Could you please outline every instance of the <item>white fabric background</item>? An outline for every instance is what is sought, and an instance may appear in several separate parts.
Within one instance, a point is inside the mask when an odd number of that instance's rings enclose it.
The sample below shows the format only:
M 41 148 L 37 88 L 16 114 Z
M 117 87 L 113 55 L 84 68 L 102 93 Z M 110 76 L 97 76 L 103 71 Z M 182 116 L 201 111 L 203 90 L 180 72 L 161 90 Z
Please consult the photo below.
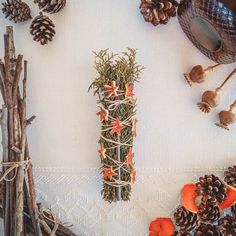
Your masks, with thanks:
M 34 165 L 39 199 L 56 211 L 63 220 L 69 221 L 75 225 L 74 230 L 79 234 L 92 236 L 113 235 L 121 236 L 136 235 L 147 235 L 149 221 L 160 215 L 168 215 L 177 202 L 179 190 L 184 183 L 194 180 L 202 173 L 222 173 L 223 168 L 235 163 L 236 144 L 236 125 L 232 126 L 230 133 L 218 128 L 214 124 L 217 120 L 217 115 L 220 110 L 227 107 L 235 99 L 236 79 L 232 80 L 223 92 L 221 105 L 209 115 L 202 114 L 195 106 L 203 91 L 214 88 L 219 85 L 235 65 L 229 65 L 209 74 L 209 80 L 203 84 L 190 89 L 184 80 L 182 74 L 196 64 L 209 65 L 213 63 L 205 57 L 187 40 L 175 18 L 166 26 L 154 27 L 144 21 L 138 10 L 140 0 L 68 0 L 67 8 L 60 13 L 51 17 L 56 25 L 57 33 L 53 42 L 44 47 L 33 41 L 29 32 L 30 22 L 15 25 L 7 20 L 0 14 L 1 25 L 0 36 L 2 40 L 6 25 L 14 25 L 17 52 L 22 53 L 29 62 L 28 105 L 28 115 L 36 114 L 37 118 L 28 130 L 31 153 Z M 127 203 L 108 204 L 103 202 L 100 195 L 101 181 L 99 174 L 100 161 L 97 153 L 100 125 L 97 115 L 96 98 L 86 92 L 95 75 L 93 51 L 109 48 L 114 52 L 124 51 L 127 47 L 138 48 L 137 61 L 145 66 L 141 81 L 136 88 L 136 94 L 138 98 L 138 136 L 135 143 L 135 158 L 138 180 L 134 187 L 131 201 Z M 28 0 L 34 16 L 38 13 L 38 7 Z M 1 58 L 3 56 L 3 39 L 0 45 Z

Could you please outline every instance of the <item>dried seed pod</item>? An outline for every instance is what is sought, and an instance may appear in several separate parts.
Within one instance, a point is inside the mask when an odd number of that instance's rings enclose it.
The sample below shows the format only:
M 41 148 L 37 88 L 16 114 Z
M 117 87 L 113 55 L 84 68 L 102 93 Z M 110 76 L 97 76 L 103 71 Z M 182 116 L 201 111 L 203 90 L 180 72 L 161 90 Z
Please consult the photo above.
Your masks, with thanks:
M 49 14 L 57 13 L 62 10 L 65 6 L 66 4 L 66 0 L 34 0 L 34 3 L 38 4 L 39 8 L 40 9 L 44 12 L 51 13 Z
M 227 77 L 224 81 L 219 87 L 214 90 L 216 91 L 207 91 L 203 93 L 202 97 L 202 101 L 197 103 L 197 105 L 201 111 L 205 113 L 209 113 L 211 109 L 219 105 L 220 100 L 219 95 L 220 93 L 223 89 L 226 84 L 229 80 L 236 72 L 236 67 Z
M 51 19 L 47 16 L 43 15 L 43 14 L 41 11 L 40 14 L 34 18 L 34 19 L 31 24 L 30 28 L 30 32 L 33 36 L 33 40 L 40 42 L 41 46 L 47 44 L 50 40 L 51 42 L 56 32 L 55 31 L 55 26 Z
M 235 189 L 236 187 L 236 165 L 228 167 L 227 171 L 225 171 L 224 176 L 225 176 L 224 181 L 229 185 L 234 187 Z M 235 212 L 236 214 L 236 211 Z
M 221 90 L 217 89 L 214 91 L 207 91 L 203 93 L 202 97 L 202 101 L 197 103 L 197 105 L 201 111 L 205 113 L 209 113 L 211 109 L 218 106 L 220 101 L 219 95 L 220 91 Z
M 176 11 L 178 6 L 178 2 L 175 0 L 141 0 L 140 9 L 140 11 L 143 16 L 145 21 L 148 22 L 152 23 L 155 26 L 162 24 L 167 24 L 171 18 L 176 16 Z
M 190 86 L 192 86 L 192 83 L 201 83 L 205 81 L 206 79 L 206 74 L 211 71 L 215 68 L 221 65 L 222 64 L 217 64 L 215 65 L 207 67 L 209 68 L 204 69 L 203 66 L 199 65 L 194 66 L 191 70 L 190 73 L 185 73 L 184 76 L 185 80 L 187 81 Z
M 235 122 L 236 118 L 236 116 L 233 112 L 233 111 L 236 107 L 236 99 L 233 104 L 230 105 L 230 109 L 227 111 L 224 110 L 219 113 L 219 115 L 220 123 L 215 124 L 217 125 L 217 126 L 227 130 L 229 130 L 228 125 L 229 125 Z
M 2 3 L 3 7 L 2 10 L 3 14 L 4 12 L 5 18 L 9 18 L 9 20 L 13 20 L 15 23 L 19 22 L 23 22 L 28 20 L 32 18 L 31 15 L 31 11 L 28 5 L 20 0 L 7 0 L 6 2 Z

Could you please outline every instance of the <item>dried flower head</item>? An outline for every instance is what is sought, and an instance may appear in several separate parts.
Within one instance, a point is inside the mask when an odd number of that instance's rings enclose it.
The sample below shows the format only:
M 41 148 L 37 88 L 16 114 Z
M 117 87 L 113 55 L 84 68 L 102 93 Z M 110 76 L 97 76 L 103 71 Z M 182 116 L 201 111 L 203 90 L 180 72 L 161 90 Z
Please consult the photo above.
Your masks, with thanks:
M 221 65 L 222 64 L 217 64 L 215 65 L 207 67 L 209 68 L 204 69 L 203 66 L 199 65 L 194 66 L 189 73 L 185 73 L 184 75 L 185 79 L 191 87 L 192 85 L 192 83 L 201 83 L 205 81 L 206 79 L 206 73 L 213 70 L 215 68 Z
M 232 104 L 231 105 L 229 110 L 227 111 L 224 110 L 219 113 L 219 116 L 220 122 L 216 124 L 218 126 L 224 129 L 229 130 L 228 125 L 229 125 L 235 122 L 236 118 L 236 116 L 233 112 L 233 111 L 236 106 L 236 99 L 235 102 Z
M 216 91 L 207 91 L 203 93 L 201 102 L 198 102 L 197 105 L 201 111 L 205 113 L 209 113 L 211 109 L 219 105 L 219 100 L 220 102 L 219 95 L 219 90 L 214 90 Z
M 207 91 L 203 93 L 202 97 L 202 101 L 198 103 L 197 104 L 197 105 L 201 111 L 205 113 L 209 113 L 211 109 L 219 105 L 219 94 L 222 90 L 226 84 L 230 79 L 236 72 L 236 67 L 227 77 L 219 87 L 214 90 L 216 91 Z

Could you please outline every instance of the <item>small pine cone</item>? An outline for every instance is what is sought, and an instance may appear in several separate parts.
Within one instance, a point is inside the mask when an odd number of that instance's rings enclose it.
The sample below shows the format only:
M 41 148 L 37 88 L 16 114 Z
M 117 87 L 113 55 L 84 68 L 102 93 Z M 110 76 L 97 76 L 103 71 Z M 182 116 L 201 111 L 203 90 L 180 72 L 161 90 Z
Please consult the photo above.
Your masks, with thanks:
M 32 22 L 31 26 L 30 27 L 30 32 L 33 36 L 33 40 L 37 41 L 41 43 L 41 45 L 47 44 L 49 40 L 51 42 L 56 32 L 54 31 L 55 26 L 48 16 L 43 15 L 40 11 L 40 13 L 39 16 L 35 17 L 35 18 Z
M 220 216 L 221 216 L 220 212 L 220 208 L 219 207 L 216 203 L 217 202 L 213 202 L 211 198 L 206 199 L 208 200 L 204 200 L 200 203 L 199 208 L 198 215 L 200 220 L 204 222 L 210 223 L 214 223 L 215 221 L 219 220 Z
M 2 11 L 5 15 L 5 18 L 9 18 L 9 20 L 13 20 L 15 23 L 19 22 L 23 22 L 28 20 L 32 18 L 31 15 L 31 11 L 28 5 L 20 0 L 7 0 L 6 2 L 2 3 L 3 6 Z
M 221 203 L 226 198 L 227 194 L 227 192 L 225 184 L 216 176 L 212 174 L 213 175 L 205 175 L 204 177 L 200 177 L 199 180 L 200 181 L 196 184 L 197 188 L 197 194 L 203 196 L 211 196 L 212 200 L 213 199 L 215 198 L 217 202 Z
M 232 186 L 235 187 L 236 187 L 236 166 L 232 166 L 234 167 L 229 167 L 227 171 L 225 171 L 224 176 L 225 174 L 225 179 L 224 179 L 227 184 Z
M 191 234 L 190 233 L 186 231 L 183 231 L 179 230 L 181 231 L 177 231 L 172 235 L 175 236 L 191 236 Z
M 202 223 L 198 228 L 196 231 L 195 236 L 223 236 L 220 231 L 216 228 L 216 226 L 210 224 L 206 224 Z
M 217 226 L 220 231 L 223 232 L 223 235 L 230 235 L 235 236 L 236 234 L 236 222 L 234 217 L 228 215 L 224 217 L 218 221 L 218 226 Z
M 66 0 L 35 0 L 34 3 L 38 4 L 39 8 L 44 12 L 54 14 L 52 13 L 57 13 L 62 10 L 65 6 L 66 4 Z
M 232 216 L 236 219 L 236 204 L 232 206 L 231 209 Z
M 177 226 L 179 226 L 181 231 L 185 231 L 189 232 L 193 230 L 196 227 L 197 223 L 197 214 L 190 212 L 183 207 L 179 207 L 175 212 L 174 214 L 174 218 Z
M 140 9 L 141 12 L 146 22 L 149 22 L 156 26 L 160 24 L 167 24 L 171 17 L 177 16 L 176 15 L 176 11 L 178 6 L 178 2 L 174 0 L 141 0 Z

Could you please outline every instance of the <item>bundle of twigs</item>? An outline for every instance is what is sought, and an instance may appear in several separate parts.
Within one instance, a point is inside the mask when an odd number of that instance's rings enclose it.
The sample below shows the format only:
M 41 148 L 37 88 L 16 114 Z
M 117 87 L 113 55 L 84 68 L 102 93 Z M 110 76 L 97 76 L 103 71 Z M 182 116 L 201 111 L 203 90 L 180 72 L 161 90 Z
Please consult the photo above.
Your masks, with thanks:
M 37 236 L 56 235 L 64 236 L 75 235 L 48 210 L 43 208 L 38 204 L 36 204 L 36 197 L 35 190 L 32 167 L 27 139 L 26 130 L 29 124 L 34 120 L 35 115 L 28 119 L 26 117 L 26 96 L 27 74 L 27 61 L 23 61 L 23 56 L 19 54 L 16 58 L 13 37 L 13 27 L 7 27 L 4 37 L 5 51 L 4 61 L 0 60 L 0 88 L 3 100 L 3 104 L 1 112 L 2 143 L 3 149 L 1 183 L 1 215 L 4 221 L 4 236 L 11 236 L 33 235 Z M 22 71 L 23 69 L 23 76 L 22 87 L 20 84 Z

